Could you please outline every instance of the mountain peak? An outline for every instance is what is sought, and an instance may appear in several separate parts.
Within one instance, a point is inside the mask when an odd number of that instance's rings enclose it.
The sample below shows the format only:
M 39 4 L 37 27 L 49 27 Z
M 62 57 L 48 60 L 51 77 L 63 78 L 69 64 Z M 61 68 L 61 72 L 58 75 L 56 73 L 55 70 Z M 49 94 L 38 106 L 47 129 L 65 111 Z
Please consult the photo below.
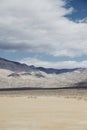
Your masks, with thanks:
M 15 61 L 11 61 L 0 57 L 0 69 L 5 69 L 10 70 L 14 72 L 19 72 L 23 71 L 27 72 L 36 71 L 40 71 L 44 72 L 48 74 L 58 74 L 70 72 L 77 71 L 82 71 L 86 69 L 84 68 L 80 68 L 66 69 L 60 69 L 48 68 L 40 67 L 36 67 L 33 65 L 29 66 L 23 63 L 20 63 Z
M 19 62 L 12 61 L 2 58 L 0 58 L 0 69 L 5 69 L 13 71 L 28 71 L 30 68 L 28 65 L 19 63 Z

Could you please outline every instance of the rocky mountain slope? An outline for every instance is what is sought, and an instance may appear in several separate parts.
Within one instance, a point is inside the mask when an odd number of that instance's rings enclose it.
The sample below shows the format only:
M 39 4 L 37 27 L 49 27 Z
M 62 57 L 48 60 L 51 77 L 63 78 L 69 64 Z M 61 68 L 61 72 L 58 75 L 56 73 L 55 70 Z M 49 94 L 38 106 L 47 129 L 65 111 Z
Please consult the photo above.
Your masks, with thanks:
M 24 71 L 28 71 L 34 69 L 34 66 L 29 66 L 25 64 L 22 64 L 18 62 L 10 61 L 6 59 L 0 58 L 0 69 L 5 69 L 17 72 Z
M 49 68 L 49 69 L 41 67 L 29 66 L 25 64 L 22 64 L 17 62 L 11 61 L 1 58 L 0 59 L 0 88 L 12 88 L 31 87 L 52 88 L 70 87 L 85 87 L 86 89 L 87 83 L 87 69 L 83 68 L 67 69 L 55 69 Z

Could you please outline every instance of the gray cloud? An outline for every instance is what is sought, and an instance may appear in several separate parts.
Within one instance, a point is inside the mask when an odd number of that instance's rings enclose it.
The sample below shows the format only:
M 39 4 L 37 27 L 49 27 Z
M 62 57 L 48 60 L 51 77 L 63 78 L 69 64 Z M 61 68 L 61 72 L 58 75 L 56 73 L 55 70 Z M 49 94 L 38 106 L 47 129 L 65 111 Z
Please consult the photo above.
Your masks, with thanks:
M 66 3 L 64 0 L 43 0 L 45 1 L 37 0 L 4 0 L 0 0 L 0 49 L 8 50 L 13 51 L 11 50 L 18 51 L 26 51 L 34 53 L 43 53 L 50 54 L 54 56 L 65 56 L 74 57 L 83 55 L 87 55 L 87 35 L 86 37 L 87 31 L 87 25 L 83 20 L 77 23 L 69 20 L 66 18 L 64 16 L 73 12 L 74 9 L 72 7 L 68 9 L 65 9 L 64 7 Z

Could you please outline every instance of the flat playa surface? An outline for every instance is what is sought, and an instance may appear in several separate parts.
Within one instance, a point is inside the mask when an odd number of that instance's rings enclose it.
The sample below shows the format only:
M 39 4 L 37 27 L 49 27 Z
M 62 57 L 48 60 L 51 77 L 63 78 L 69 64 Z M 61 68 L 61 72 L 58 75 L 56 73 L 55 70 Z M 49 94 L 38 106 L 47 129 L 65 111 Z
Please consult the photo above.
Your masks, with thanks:
M 87 98 L 68 98 L 52 96 L 40 96 L 34 97 L 22 96 L 18 97 L 12 96 L 14 97 L 6 96 L 1 96 L 0 99 L 0 130 L 87 130 Z
M 83 97 L 87 98 L 87 89 L 47 89 L 41 90 L 43 89 L 32 90 L 34 89 L 30 90 L 23 90 L 19 89 L 21 90 L 10 90 L 12 91 L 9 90 L 5 91 L 7 90 L 3 91 L 0 91 L 0 96 L 24 96 L 33 97 L 44 96 L 48 97 L 46 96 L 50 97 L 48 96 L 52 96 L 61 97 L 59 96 L 68 97 L 72 97 L 77 98 L 78 97 L 85 98 Z

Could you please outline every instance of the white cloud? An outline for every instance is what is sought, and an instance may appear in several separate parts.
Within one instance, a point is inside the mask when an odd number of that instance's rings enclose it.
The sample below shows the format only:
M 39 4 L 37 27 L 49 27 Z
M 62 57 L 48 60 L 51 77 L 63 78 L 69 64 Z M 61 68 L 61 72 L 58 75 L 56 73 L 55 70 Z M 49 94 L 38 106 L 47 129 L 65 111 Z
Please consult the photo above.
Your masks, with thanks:
M 55 56 L 65 56 L 74 57 L 78 56 L 87 55 L 87 23 L 83 22 L 76 23 L 64 17 L 64 15 L 66 15 L 72 13 L 74 9 L 72 7 L 68 9 L 65 9 L 64 6 L 66 5 L 66 1 L 62 0 L 42 0 L 44 1 L 38 0 L 0 0 L 0 49 L 3 49 L 13 51 L 11 50 L 20 51 L 26 51 L 34 53 L 44 53 L 49 54 Z
M 26 58 L 24 59 L 23 59 L 19 62 L 24 63 L 28 65 L 33 65 L 37 67 L 41 67 L 52 68 L 62 69 L 63 68 L 78 68 L 82 67 L 83 68 L 87 68 L 87 61 L 83 61 L 79 62 L 75 61 L 68 61 L 54 62 L 40 60 L 36 58 Z
M 85 23 L 83 22 L 87 23 L 87 17 L 84 18 L 80 20 L 75 21 L 78 23 Z

